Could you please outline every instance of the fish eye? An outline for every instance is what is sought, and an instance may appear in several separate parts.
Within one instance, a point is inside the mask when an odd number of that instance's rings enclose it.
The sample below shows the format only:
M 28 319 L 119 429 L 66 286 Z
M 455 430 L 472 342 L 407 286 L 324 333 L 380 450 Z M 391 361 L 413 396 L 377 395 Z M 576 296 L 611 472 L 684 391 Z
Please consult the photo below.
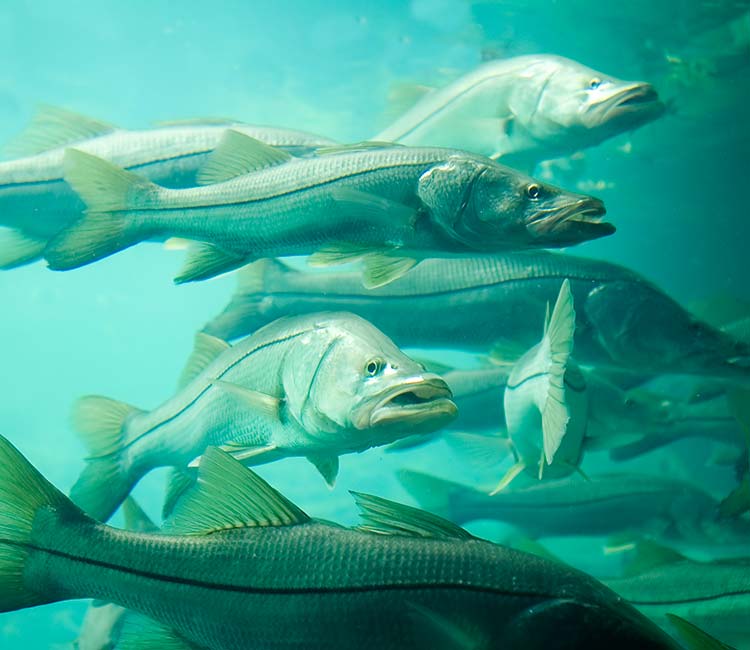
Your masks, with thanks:
M 365 368 L 365 372 L 367 375 L 372 377 L 375 376 L 381 372 L 384 366 L 383 360 L 379 359 L 371 359 L 366 363 Z
M 595 89 L 599 87 L 603 81 L 599 78 L 597 77 L 593 77 L 589 82 L 589 88 L 591 89 Z
M 526 192 L 528 196 L 533 200 L 538 199 L 541 193 L 541 189 L 539 185 L 535 183 L 527 185 Z

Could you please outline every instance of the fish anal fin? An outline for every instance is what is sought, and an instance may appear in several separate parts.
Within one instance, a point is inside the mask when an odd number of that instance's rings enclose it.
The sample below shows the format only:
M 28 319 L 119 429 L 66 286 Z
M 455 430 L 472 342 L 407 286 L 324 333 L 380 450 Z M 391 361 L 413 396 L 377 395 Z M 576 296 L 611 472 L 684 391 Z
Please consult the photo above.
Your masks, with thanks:
M 446 519 L 420 509 L 401 504 L 379 497 L 367 494 L 349 491 L 354 497 L 364 523 L 357 529 L 372 533 L 384 535 L 398 535 L 428 538 L 457 539 L 472 539 L 473 537 L 469 532 Z
M 164 532 L 169 534 L 204 535 L 223 530 L 238 528 L 282 526 L 305 523 L 310 519 L 305 513 L 256 474 L 226 453 L 215 447 L 209 447 L 202 456 L 196 484 L 179 500 L 163 527 Z
M 189 248 L 183 267 L 173 281 L 177 284 L 181 284 L 208 279 L 236 269 L 247 263 L 247 256 L 233 251 L 228 251 L 213 244 L 197 242 Z
M 397 257 L 390 254 L 381 254 L 373 253 L 363 258 L 363 286 L 368 289 L 373 289 L 384 286 L 394 281 L 403 276 L 417 264 L 418 260 L 406 257 Z
M 198 184 L 205 185 L 223 182 L 237 177 L 291 160 L 292 156 L 286 151 L 271 146 L 233 129 L 228 129 L 202 169 L 198 172 L 197 180 Z
M 25 265 L 40 259 L 47 244 L 47 240 L 33 236 L 12 228 L 0 228 L 0 269 L 8 270 Z

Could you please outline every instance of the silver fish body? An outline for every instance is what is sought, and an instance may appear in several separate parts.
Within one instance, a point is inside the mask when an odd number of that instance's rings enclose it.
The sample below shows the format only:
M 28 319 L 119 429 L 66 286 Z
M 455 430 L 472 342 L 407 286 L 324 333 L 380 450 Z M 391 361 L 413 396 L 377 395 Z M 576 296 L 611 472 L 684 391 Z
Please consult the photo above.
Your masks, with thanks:
M 619 80 L 563 57 L 547 55 L 530 55 L 487 62 L 445 87 L 427 94 L 411 109 L 375 137 L 376 140 L 396 141 L 413 146 L 444 146 L 464 149 L 495 158 L 521 157 L 526 164 L 570 154 L 652 121 L 664 113 L 664 107 L 651 84 Z
M 357 313 L 377 325 L 403 347 L 449 347 L 486 353 L 499 342 L 521 353 L 538 342 L 539 318 L 548 303 L 553 304 L 563 279 L 569 278 L 576 308 L 575 357 L 580 364 L 637 372 L 678 373 L 739 377 L 750 376 L 750 347 L 694 317 L 660 289 L 636 273 L 616 264 L 558 253 L 526 251 L 469 259 L 427 260 L 387 286 L 370 291 L 363 289 L 358 272 L 324 274 L 295 272 L 281 262 L 263 263 L 242 271 L 237 293 L 222 313 L 205 326 L 207 332 L 229 339 L 241 336 L 282 315 L 329 309 L 343 309 Z

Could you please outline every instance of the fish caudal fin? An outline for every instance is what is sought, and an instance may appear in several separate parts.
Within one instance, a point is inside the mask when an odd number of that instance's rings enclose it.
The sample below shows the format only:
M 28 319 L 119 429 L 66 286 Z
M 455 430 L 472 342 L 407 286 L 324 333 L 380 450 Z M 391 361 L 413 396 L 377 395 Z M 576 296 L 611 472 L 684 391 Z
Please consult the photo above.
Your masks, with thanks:
M 566 279 L 563 283 L 551 316 L 545 328 L 544 338 L 540 348 L 549 354 L 549 384 L 547 394 L 541 410 L 544 454 L 547 463 L 551 464 L 567 430 L 570 414 L 565 395 L 565 377 L 573 345 L 573 339 L 575 328 L 575 313 L 569 281 Z
M 40 259 L 47 244 L 46 240 L 28 235 L 18 230 L 9 228 L 2 228 L 0 231 L 0 269 L 4 270 L 8 270 L 28 264 Z
M 53 239 L 44 253 L 50 268 L 56 270 L 66 270 L 79 267 L 107 257 L 146 239 L 151 234 L 136 226 L 125 211 L 152 208 L 157 205 L 161 188 L 146 179 L 95 156 L 73 149 L 67 149 L 64 158 L 65 179 L 86 204 L 88 213 Z
M 0 436 L 0 611 L 11 611 L 50 602 L 48 598 L 27 588 L 24 581 L 24 566 L 31 550 L 33 522 L 39 510 L 45 508 L 69 512 L 69 517 L 83 517 L 82 513 L 71 503 L 69 499 L 46 480 L 7 439 Z
M 129 469 L 123 461 L 121 452 L 124 439 L 125 424 L 129 417 L 142 411 L 132 406 L 109 398 L 98 396 L 88 396 L 79 399 L 74 408 L 73 424 L 91 453 L 86 466 L 71 490 L 71 497 L 75 503 L 91 516 L 100 521 L 106 521 L 128 495 L 133 486 L 139 477 L 131 477 Z

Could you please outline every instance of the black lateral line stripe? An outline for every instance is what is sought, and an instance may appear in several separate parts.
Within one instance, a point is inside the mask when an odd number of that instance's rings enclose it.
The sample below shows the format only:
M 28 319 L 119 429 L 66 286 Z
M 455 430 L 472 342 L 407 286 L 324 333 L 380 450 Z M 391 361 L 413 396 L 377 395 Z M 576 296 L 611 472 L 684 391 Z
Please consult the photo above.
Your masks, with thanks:
M 52 549 L 48 549 L 31 544 L 0 538 L 0 543 L 29 551 L 35 551 L 76 562 L 148 579 L 218 591 L 264 595 L 304 595 L 344 593 L 343 594 L 388 591 L 427 590 L 460 590 L 519 598 L 540 599 L 555 599 L 559 596 L 544 593 L 511 591 L 477 585 L 454 583 L 414 583 L 371 585 L 357 585 L 333 587 L 258 587 L 222 584 L 188 579 L 129 568 L 116 564 L 81 557 Z
M 631 604 L 637 606 L 667 606 L 705 602 L 720 600 L 726 598 L 746 596 L 750 596 L 750 588 L 743 590 L 739 590 L 726 592 L 721 594 L 717 594 L 680 599 L 668 600 L 626 600 Z

